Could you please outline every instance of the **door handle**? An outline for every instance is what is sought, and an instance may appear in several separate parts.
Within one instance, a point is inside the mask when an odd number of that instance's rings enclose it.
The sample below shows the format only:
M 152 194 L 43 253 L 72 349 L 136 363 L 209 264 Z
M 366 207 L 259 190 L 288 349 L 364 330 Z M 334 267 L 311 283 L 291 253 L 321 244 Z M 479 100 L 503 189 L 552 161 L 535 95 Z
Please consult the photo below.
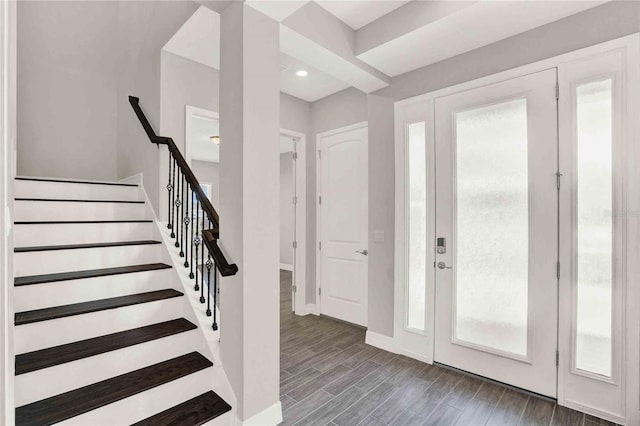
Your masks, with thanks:
M 361 251 L 357 251 L 356 249 L 356 253 L 362 254 L 362 255 L 366 256 L 368 255 L 368 251 L 369 250 L 365 249 Z
M 447 267 L 445 263 L 446 262 L 438 262 L 437 266 L 438 266 L 439 269 L 452 269 L 452 267 Z

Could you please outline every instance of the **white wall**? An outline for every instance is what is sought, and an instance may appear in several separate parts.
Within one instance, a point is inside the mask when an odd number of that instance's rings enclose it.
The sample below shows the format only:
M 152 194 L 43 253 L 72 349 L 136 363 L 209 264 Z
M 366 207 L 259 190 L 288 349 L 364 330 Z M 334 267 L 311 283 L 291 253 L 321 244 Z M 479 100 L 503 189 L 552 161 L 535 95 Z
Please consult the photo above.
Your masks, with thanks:
M 18 174 L 23 175 L 112 180 L 117 177 L 117 71 L 118 53 L 116 42 L 117 2 L 56 2 L 21 1 L 17 3 L 18 25 L 18 148 Z
M 293 253 L 292 242 L 294 239 L 294 226 L 295 222 L 294 213 L 294 206 L 292 202 L 294 191 L 293 161 L 291 152 L 280 154 L 280 264 L 293 265 Z

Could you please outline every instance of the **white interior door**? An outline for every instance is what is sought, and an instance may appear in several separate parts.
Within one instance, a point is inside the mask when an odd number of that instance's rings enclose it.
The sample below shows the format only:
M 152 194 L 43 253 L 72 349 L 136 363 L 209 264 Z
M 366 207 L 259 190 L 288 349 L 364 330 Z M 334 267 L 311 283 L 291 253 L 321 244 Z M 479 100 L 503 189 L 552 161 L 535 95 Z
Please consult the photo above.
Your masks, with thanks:
M 558 217 L 556 175 L 558 169 L 556 69 L 545 71 L 435 99 L 436 229 L 436 276 L 435 361 L 552 397 L 556 396 Z
M 356 129 L 319 137 L 319 179 L 320 183 L 319 200 L 319 215 L 318 222 L 320 227 L 319 244 L 320 274 L 320 313 L 363 326 L 367 326 L 368 261 L 368 131 L 365 126 Z

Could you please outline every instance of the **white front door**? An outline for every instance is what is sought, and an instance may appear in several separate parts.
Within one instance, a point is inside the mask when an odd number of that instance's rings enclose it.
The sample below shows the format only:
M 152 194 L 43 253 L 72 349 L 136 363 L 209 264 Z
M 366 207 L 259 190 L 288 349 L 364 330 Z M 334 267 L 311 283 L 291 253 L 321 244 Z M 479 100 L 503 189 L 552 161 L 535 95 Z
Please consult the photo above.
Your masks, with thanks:
M 354 129 L 319 137 L 319 223 L 320 293 L 320 313 L 356 324 L 367 326 L 368 264 L 368 131 L 366 126 Z
M 556 182 L 558 167 L 556 69 L 545 71 L 435 99 L 436 254 L 435 259 L 436 306 L 434 360 L 439 362 L 551 397 L 556 395 L 558 216 L 558 196 Z

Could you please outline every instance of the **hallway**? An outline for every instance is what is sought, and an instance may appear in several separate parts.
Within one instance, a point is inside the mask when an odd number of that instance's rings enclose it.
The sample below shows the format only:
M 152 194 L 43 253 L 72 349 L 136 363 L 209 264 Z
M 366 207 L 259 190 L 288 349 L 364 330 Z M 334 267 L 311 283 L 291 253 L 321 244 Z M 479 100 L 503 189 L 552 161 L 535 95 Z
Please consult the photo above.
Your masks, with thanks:
M 326 318 L 309 315 L 300 318 L 291 312 L 291 272 L 281 270 L 281 367 L 280 388 L 284 425 L 315 425 L 362 426 L 439 425 L 477 426 L 482 425 L 526 425 L 581 426 L 614 425 L 609 422 L 556 405 L 552 402 L 456 372 L 423 363 L 401 355 L 396 355 L 364 344 L 366 330 Z

